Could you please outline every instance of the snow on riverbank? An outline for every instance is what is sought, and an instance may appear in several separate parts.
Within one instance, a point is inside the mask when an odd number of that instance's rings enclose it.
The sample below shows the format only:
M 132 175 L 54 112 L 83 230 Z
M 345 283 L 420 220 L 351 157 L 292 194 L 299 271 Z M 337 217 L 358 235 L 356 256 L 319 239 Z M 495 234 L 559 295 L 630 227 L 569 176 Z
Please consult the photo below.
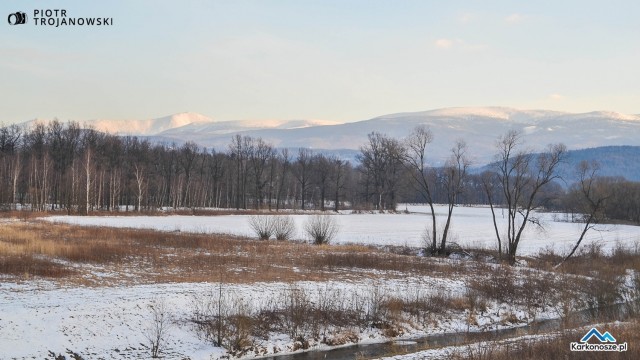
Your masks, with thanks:
M 163 359 L 216 359 L 224 356 L 225 351 L 200 338 L 191 322 L 194 312 L 194 299 L 217 293 L 217 283 L 164 284 L 95 288 L 61 288 L 47 282 L 34 281 L 22 284 L 0 283 L 0 358 L 21 359 L 46 357 L 49 353 L 64 354 L 69 350 L 79 354 L 85 358 L 118 359 L 149 359 L 147 329 L 152 325 L 149 305 L 161 300 L 166 304 L 174 323 L 169 330 Z M 444 293 L 460 297 L 466 290 L 464 281 L 439 278 L 416 277 L 397 280 L 332 281 L 328 282 L 267 283 L 224 285 L 224 293 L 232 293 L 247 304 L 254 311 L 276 300 L 293 287 L 304 290 L 311 302 L 318 302 L 321 296 L 338 296 L 343 299 L 365 299 L 372 294 L 372 287 L 380 288 L 380 293 L 410 298 L 418 289 L 424 293 Z M 476 331 L 517 326 L 522 323 L 506 323 L 497 313 L 512 313 L 522 320 L 527 317 L 525 311 L 507 304 L 494 304 L 470 326 L 467 312 L 449 312 L 437 315 L 425 324 L 404 324 L 403 337 L 419 337 L 432 333 Z M 273 334 L 267 339 L 257 339 L 256 348 L 263 354 L 272 354 L 276 348 L 280 354 L 294 351 L 293 342 L 286 334 Z M 360 343 L 375 343 L 389 340 L 379 330 L 369 328 L 359 333 Z M 538 319 L 556 316 L 550 308 L 535 315 Z M 327 345 L 311 342 L 312 349 L 327 349 Z
M 406 209 L 410 213 L 382 214 L 375 213 L 357 214 L 343 213 L 337 216 L 340 226 L 340 230 L 334 243 L 354 243 L 376 245 L 389 245 L 419 247 L 423 246 L 423 235 L 427 224 L 430 220 L 428 206 L 401 205 L 397 208 L 402 211 Z M 43 219 L 48 221 L 69 223 L 88 226 L 99 226 L 154 229 L 164 231 L 176 231 L 206 233 L 221 233 L 253 237 L 247 215 L 222 215 L 218 216 L 135 216 L 112 217 L 98 216 L 52 216 Z M 543 213 L 537 215 L 544 221 L 544 231 L 529 224 L 519 248 L 519 253 L 523 255 L 537 254 L 541 249 L 550 248 L 558 252 L 565 252 L 572 246 L 579 235 L 582 224 L 563 221 L 565 214 Z M 462 245 L 494 249 L 496 246 L 495 234 L 489 209 L 485 207 L 457 207 L 454 211 L 452 234 L 452 240 Z M 602 231 L 590 231 L 583 242 L 583 246 L 595 242 L 601 244 L 605 250 L 609 250 L 620 244 L 635 246 L 640 240 L 640 227 L 627 225 L 604 225 L 597 227 Z M 305 238 L 301 231 L 304 223 L 310 215 L 292 214 L 298 229 L 298 238 Z M 440 222 L 444 222 L 445 206 L 437 206 L 436 213 Z M 507 224 L 498 210 L 498 221 L 502 224 Z

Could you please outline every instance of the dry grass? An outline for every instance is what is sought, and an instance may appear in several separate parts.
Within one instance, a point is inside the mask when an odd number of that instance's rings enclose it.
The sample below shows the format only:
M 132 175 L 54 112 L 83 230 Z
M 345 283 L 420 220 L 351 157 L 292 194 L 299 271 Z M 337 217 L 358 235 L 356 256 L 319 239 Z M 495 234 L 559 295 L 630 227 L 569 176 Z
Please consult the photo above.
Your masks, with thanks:
M 562 261 L 563 257 L 552 251 L 542 251 L 536 258 L 528 259 L 530 266 L 546 270 L 578 275 L 593 276 L 595 269 L 600 274 L 606 274 L 608 276 L 617 276 L 624 275 L 629 268 L 640 272 L 640 248 L 637 243 L 635 246 L 623 246 L 619 244 L 610 254 L 606 254 L 598 244 L 588 246 L 584 246 L 578 250 L 575 255 L 556 269 L 554 266 Z
M 147 230 L 89 227 L 33 221 L 7 222 L 0 230 L 0 274 L 22 277 L 42 276 L 90 285 L 95 285 L 134 282 L 138 283 L 223 281 L 228 282 L 289 281 L 307 280 L 321 281 L 333 278 L 349 278 L 367 276 L 399 277 L 407 274 L 416 275 L 445 276 L 466 271 L 466 267 L 431 259 L 395 254 L 371 247 L 349 245 L 321 246 L 285 241 L 257 241 L 228 235 L 176 233 Z
M 27 279 L 33 276 L 53 278 L 60 278 L 75 274 L 76 272 L 62 265 L 49 260 L 40 258 L 30 255 L 4 256 L 4 255 L 0 257 L 0 274 L 3 274 L 22 277 Z
M 640 346 L 636 346 L 640 341 L 640 323 L 635 322 L 616 325 L 609 325 L 597 329 L 601 331 L 609 331 L 616 339 L 618 343 L 628 343 L 628 351 L 624 352 L 570 352 L 570 342 L 577 342 L 584 333 L 584 329 L 577 331 L 568 331 L 556 337 L 522 341 L 492 344 L 492 345 L 479 348 L 470 347 L 445 358 L 453 360 L 509 360 L 513 359 L 526 360 L 551 359 L 640 359 Z

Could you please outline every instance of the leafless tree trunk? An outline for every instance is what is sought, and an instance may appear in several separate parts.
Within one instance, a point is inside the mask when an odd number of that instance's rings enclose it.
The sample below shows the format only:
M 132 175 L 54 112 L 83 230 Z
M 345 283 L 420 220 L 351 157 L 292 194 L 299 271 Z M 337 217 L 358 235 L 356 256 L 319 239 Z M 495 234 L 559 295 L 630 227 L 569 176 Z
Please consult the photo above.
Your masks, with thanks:
M 281 168 L 281 176 L 280 176 L 278 188 L 276 196 L 276 211 L 279 211 L 281 207 L 281 202 L 284 189 L 287 182 L 287 175 L 289 171 L 289 166 L 291 162 L 291 158 L 287 148 L 281 150 L 280 156 Z
M 596 175 L 600 168 L 598 162 L 591 162 L 583 161 L 578 164 L 579 182 L 575 185 L 571 192 L 573 196 L 578 197 L 579 211 L 583 215 L 584 223 L 580 236 L 571 250 L 560 263 L 555 266 L 557 268 L 567 261 L 575 252 L 580 245 L 588 231 L 594 228 L 597 223 L 603 219 L 604 215 L 605 202 L 610 197 L 608 184 L 600 183 Z
M 345 168 L 348 164 L 346 162 L 339 159 L 333 159 L 334 176 L 333 181 L 334 179 L 334 193 L 335 191 L 334 200 L 334 211 L 337 212 L 339 211 L 340 197 L 340 193 L 344 188 Z
M 429 206 L 431 213 L 431 232 L 430 236 L 431 244 L 431 253 L 434 254 L 438 252 L 437 239 L 437 229 L 436 216 L 434 207 L 433 190 L 433 183 L 431 179 L 431 175 L 432 169 L 427 166 L 426 158 L 427 148 L 433 139 L 433 135 L 430 129 L 423 126 L 415 128 L 410 136 L 406 139 L 407 151 L 405 162 L 409 168 L 409 172 L 414 182 Z
M 92 174 L 91 169 L 91 148 L 87 146 L 86 153 L 85 162 L 86 190 L 85 204 L 86 206 L 85 211 L 85 215 L 88 215 L 91 204 L 90 205 L 91 183 L 91 178 Z
M 481 176 L 482 186 L 487 196 L 488 203 L 489 203 L 492 215 L 492 220 L 497 240 L 498 246 L 498 255 L 501 260 L 503 252 L 502 247 L 502 239 L 497 224 L 494 205 L 495 205 L 495 199 L 494 199 L 496 188 L 496 184 L 497 174 L 493 172 L 489 171 L 485 171 Z
M 17 152 L 13 160 L 12 175 L 12 207 L 15 209 L 17 205 L 17 188 L 18 180 L 20 173 L 21 169 L 21 165 L 20 154 L 18 153 Z
M 301 209 L 305 210 L 306 203 L 307 199 L 308 188 L 310 184 L 311 176 L 311 169 L 312 151 L 308 149 L 304 148 L 300 148 L 298 152 L 298 156 L 296 160 L 294 173 L 297 180 L 300 185 L 301 203 Z
M 470 162 L 466 154 L 467 150 L 467 144 L 462 140 L 458 140 L 455 145 L 451 150 L 451 156 L 444 168 L 444 174 L 443 178 L 446 192 L 448 207 L 447 217 L 441 238 L 440 249 L 440 254 L 446 254 L 446 246 L 451 223 L 452 214 L 455 205 L 457 205 L 458 197 L 465 191 L 465 183 L 467 176 L 467 171 L 470 165 Z
M 137 188 L 137 204 L 136 209 L 139 213 L 141 211 L 142 199 L 143 198 L 144 184 L 145 179 L 144 176 L 141 166 L 137 164 L 134 165 L 135 171 L 135 177 Z

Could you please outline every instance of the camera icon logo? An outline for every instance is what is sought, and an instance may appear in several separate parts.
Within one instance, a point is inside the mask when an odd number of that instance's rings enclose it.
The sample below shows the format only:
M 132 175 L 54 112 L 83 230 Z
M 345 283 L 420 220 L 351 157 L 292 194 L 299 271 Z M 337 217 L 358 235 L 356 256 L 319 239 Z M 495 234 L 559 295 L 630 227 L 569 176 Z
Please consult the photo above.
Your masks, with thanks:
M 27 17 L 26 13 L 17 11 L 19 12 L 17 12 L 9 14 L 8 18 L 8 22 L 10 25 L 14 25 L 25 24 L 27 21 Z

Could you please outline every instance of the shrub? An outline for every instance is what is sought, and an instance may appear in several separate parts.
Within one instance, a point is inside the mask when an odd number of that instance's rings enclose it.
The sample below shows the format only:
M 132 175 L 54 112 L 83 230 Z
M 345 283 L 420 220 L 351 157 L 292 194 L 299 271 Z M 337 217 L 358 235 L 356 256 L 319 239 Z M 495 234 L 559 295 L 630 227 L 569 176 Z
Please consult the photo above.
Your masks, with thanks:
M 312 215 L 305 224 L 304 230 L 310 239 L 316 244 L 327 244 L 338 234 L 339 226 L 334 216 L 326 215 Z
M 151 356 L 153 358 L 158 358 L 160 353 L 165 345 L 168 337 L 168 332 L 171 325 L 171 315 L 169 309 L 163 300 L 155 300 L 150 304 L 148 305 L 151 315 L 149 321 L 148 328 L 146 329 L 145 336 L 148 340 L 150 344 Z
M 261 215 L 252 215 L 249 219 L 249 224 L 260 240 L 268 240 L 274 232 L 274 228 L 273 221 L 271 216 Z
M 295 223 L 292 217 L 287 215 L 278 215 L 276 216 L 272 216 L 272 225 L 273 233 L 277 240 L 289 240 L 295 235 L 296 229 Z

